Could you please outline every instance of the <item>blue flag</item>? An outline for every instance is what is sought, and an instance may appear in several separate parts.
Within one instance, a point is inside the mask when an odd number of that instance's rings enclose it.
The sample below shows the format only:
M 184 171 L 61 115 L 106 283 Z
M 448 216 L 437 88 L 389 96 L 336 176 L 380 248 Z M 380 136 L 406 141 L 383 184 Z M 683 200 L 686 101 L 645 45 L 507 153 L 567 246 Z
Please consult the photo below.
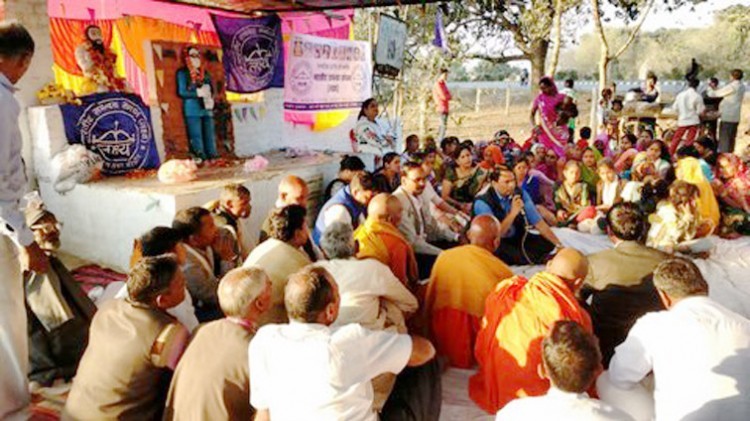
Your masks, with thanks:
M 160 162 L 154 136 L 149 109 L 136 94 L 102 93 L 81 97 L 82 105 L 65 104 L 60 106 L 64 123 L 66 137 L 71 144 L 82 144 L 88 149 L 103 157 L 104 164 L 102 172 L 107 175 L 120 175 L 136 169 L 154 169 L 159 167 Z
M 448 41 L 443 22 L 443 17 L 442 10 L 439 6 L 437 9 L 435 21 L 435 29 L 434 38 L 432 44 L 440 49 L 445 53 L 449 53 Z
M 257 18 L 238 18 L 216 15 L 212 15 L 213 21 L 222 46 L 223 54 L 223 62 L 229 91 L 244 93 L 252 93 L 272 87 L 284 87 L 284 62 L 281 20 L 276 14 Z

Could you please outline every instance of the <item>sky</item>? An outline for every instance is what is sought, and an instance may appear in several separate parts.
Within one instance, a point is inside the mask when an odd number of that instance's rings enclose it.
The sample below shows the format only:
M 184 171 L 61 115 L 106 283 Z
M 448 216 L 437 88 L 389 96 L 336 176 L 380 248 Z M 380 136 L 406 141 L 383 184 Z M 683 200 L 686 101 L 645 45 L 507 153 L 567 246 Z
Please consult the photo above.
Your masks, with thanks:
M 733 5 L 741 4 L 750 5 L 750 0 L 709 0 L 692 7 L 686 6 L 672 12 L 656 9 L 651 12 L 644 22 L 643 30 L 648 31 L 652 31 L 664 28 L 692 28 L 709 26 L 713 20 L 712 15 L 714 11 L 723 9 Z M 592 32 L 594 23 L 590 23 L 585 27 L 584 32 Z

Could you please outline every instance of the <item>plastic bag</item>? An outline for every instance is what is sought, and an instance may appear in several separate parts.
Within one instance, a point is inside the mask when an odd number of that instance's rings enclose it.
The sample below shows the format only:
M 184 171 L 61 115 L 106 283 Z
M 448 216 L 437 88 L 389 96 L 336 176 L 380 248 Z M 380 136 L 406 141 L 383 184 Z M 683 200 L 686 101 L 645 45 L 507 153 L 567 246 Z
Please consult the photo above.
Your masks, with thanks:
M 197 164 L 191 159 L 180 160 L 176 159 L 172 159 L 161 165 L 157 175 L 160 182 L 167 184 L 174 184 L 188 182 L 197 179 Z
M 59 193 L 63 194 L 69 192 L 79 183 L 86 183 L 99 174 L 103 166 L 103 160 L 97 153 L 87 150 L 81 143 L 67 146 L 53 157 L 51 162 L 53 187 Z

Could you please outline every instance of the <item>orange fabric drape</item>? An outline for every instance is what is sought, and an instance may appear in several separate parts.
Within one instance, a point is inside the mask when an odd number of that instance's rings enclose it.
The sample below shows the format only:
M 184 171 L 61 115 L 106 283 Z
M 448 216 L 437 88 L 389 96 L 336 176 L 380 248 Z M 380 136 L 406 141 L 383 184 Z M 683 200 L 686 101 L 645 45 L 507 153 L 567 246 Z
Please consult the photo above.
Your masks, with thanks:
M 540 396 L 549 390 L 549 382 L 542 374 L 541 342 L 557 320 L 571 320 L 581 324 L 586 331 L 593 333 L 590 317 L 578 303 L 573 293 L 561 279 L 546 272 L 539 272 L 529 280 L 516 276 L 499 284 L 493 292 L 487 297 L 482 325 L 476 339 L 475 356 L 479 366 L 479 372 L 470 378 L 469 393 L 471 399 L 487 412 L 494 414 L 513 399 L 526 396 Z
M 53 57 L 54 62 L 59 68 L 65 72 L 75 76 L 82 76 L 82 73 L 75 60 L 75 53 L 76 47 L 84 41 L 85 37 L 84 31 L 87 26 L 94 24 L 101 28 L 105 46 L 111 49 L 113 24 L 113 20 L 97 20 L 93 21 L 81 20 L 75 20 L 59 18 L 50 18 L 50 33 Z
M 139 16 L 128 16 L 116 20 L 116 26 L 126 50 L 140 69 L 145 70 L 144 40 L 162 40 L 178 42 L 185 42 L 213 46 L 220 46 L 218 36 L 214 33 L 206 31 L 197 31 L 188 27 L 166 22 L 156 19 Z

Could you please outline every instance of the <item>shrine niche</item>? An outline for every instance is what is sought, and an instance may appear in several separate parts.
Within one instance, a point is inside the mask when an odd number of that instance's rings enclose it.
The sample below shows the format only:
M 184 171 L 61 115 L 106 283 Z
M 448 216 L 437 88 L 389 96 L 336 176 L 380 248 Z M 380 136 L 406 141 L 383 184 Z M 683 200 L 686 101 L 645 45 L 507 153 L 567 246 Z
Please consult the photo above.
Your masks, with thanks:
M 150 83 L 150 103 L 160 109 L 166 159 L 183 158 L 213 159 L 218 157 L 225 158 L 234 158 L 234 139 L 230 105 L 226 98 L 226 83 L 220 48 L 181 42 L 159 41 L 146 42 L 147 62 L 147 72 Z

